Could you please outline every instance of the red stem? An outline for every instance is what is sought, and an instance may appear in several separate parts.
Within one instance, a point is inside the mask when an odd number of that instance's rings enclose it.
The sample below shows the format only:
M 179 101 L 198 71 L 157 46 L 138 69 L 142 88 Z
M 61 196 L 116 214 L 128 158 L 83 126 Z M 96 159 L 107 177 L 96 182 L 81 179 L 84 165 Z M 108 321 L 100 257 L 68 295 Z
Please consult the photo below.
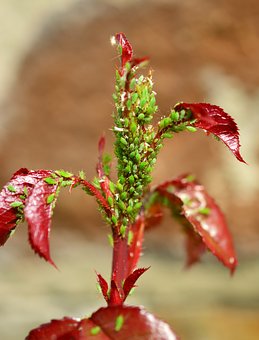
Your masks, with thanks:
M 123 284 L 127 276 L 128 272 L 128 247 L 127 240 L 128 238 L 126 234 L 124 238 L 116 231 L 115 230 L 114 233 L 113 237 L 114 243 L 113 249 L 112 270 L 112 277 L 111 279 L 115 282 L 119 292 L 122 297 L 123 295 Z

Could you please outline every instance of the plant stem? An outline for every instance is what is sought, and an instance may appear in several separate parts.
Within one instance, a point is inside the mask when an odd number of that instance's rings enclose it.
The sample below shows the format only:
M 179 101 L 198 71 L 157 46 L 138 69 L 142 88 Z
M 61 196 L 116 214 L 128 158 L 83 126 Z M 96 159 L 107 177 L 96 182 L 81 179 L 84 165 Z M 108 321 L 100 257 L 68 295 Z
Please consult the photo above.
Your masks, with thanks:
M 127 276 L 128 272 L 128 239 L 127 235 L 128 233 L 123 237 L 119 234 L 117 230 L 114 230 L 113 238 L 114 242 L 113 250 L 112 269 L 112 275 L 111 279 L 115 282 L 120 294 L 123 296 L 123 284 Z

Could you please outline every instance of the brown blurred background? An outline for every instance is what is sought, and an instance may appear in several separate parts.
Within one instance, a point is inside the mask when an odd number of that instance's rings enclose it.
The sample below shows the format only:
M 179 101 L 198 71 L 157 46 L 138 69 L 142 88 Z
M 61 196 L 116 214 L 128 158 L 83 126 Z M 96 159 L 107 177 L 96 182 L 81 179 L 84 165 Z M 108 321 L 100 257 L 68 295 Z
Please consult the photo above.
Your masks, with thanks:
M 225 212 L 236 242 L 240 265 L 234 277 L 230 279 L 226 270 L 209 254 L 205 256 L 203 262 L 187 272 L 182 270 L 184 261 L 183 240 L 177 225 L 167 218 L 161 228 L 146 236 L 145 251 L 141 264 L 153 266 L 140 281 L 139 289 L 129 302 L 141 304 L 169 322 L 183 339 L 200 340 L 259 339 L 259 268 L 258 259 L 259 251 L 258 182 L 259 154 L 258 132 L 259 79 L 259 1 L 226 0 L 146 1 L 107 0 L 61 1 L 3 0 L 0 7 L 1 30 L 0 39 L 0 157 L 1 161 L 0 182 L 2 186 L 19 167 L 55 169 L 63 168 L 73 172 L 84 169 L 89 179 L 94 177 L 98 137 L 105 131 L 107 139 L 107 150 L 112 151 L 111 115 L 113 108 L 111 96 L 114 85 L 114 71 L 117 60 L 115 51 L 110 45 L 110 35 L 123 30 L 132 43 L 137 56 L 147 55 L 151 58 L 150 66 L 154 71 L 155 89 L 160 110 L 158 116 L 166 114 L 177 101 L 206 101 L 219 105 L 232 115 L 240 127 L 242 154 L 250 166 L 238 163 L 224 145 L 200 132 L 193 134 L 181 134 L 166 144 L 160 155 L 154 175 L 154 183 L 188 172 L 195 173 L 200 182 L 204 183 Z M 94 268 L 108 277 L 110 270 L 110 251 L 106 239 L 107 230 L 99 216 L 94 201 L 78 190 L 69 195 L 64 190 L 57 205 L 53 223 L 51 249 L 60 272 L 55 271 L 33 255 L 27 244 L 26 225 L 21 226 L 13 238 L 0 253 L 1 276 L 0 283 L 0 339 L 24 339 L 29 329 L 52 318 L 60 318 L 64 315 L 83 316 L 103 304 L 95 289 Z

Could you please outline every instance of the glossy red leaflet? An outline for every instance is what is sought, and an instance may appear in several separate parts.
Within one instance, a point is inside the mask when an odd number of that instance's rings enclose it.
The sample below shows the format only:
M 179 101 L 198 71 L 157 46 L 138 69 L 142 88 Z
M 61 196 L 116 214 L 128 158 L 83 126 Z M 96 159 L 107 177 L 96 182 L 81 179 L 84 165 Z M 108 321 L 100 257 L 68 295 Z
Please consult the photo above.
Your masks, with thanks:
M 48 184 L 44 180 L 38 182 L 34 187 L 31 193 L 26 202 L 24 210 L 24 215 L 26 220 L 28 224 L 29 232 L 29 240 L 32 247 L 34 251 L 50 263 L 55 266 L 55 265 L 50 256 L 49 241 L 51 222 L 53 207 L 56 201 L 59 184 Z
M 11 231 L 14 230 L 18 223 L 22 220 L 24 211 L 23 211 L 29 197 L 35 185 L 44 178 L 48 177 L 51 173 L 51 171 L 46 170 L 30 171 L 25 168 L 20 168 L 12 177 L 9 182 L 5 185 L 0 194 L 0 245 L 3 245 L 7 240 L 9 236 Z
M 103 331 L 93 321 L 89 319 L 84 319 L 80 320 L 66 317 L 60 320 L 53 320 L 49 323 L 44 324 L 35 329 L 30 332 L 26 338 L 26 340 L 80 340 L 92 339 L 99 340 L 107 340 L 110 338 L 105 335 Z
M 123 286 L 124 296 L 124 301 L 125 301 L 130 292 L 135 286 L 135 284 L 139 277 L 145 272 L 149 269 L 149 267 L 147 268 L 139 268 L 134 270 L 126 279 Z
M 240 150 L 239 133 L 238 128 L 235 122 L 231 116 L 226 113 L 223 109 L 218 106 L 205 103 L 180 103 L 175 106 L 176 111 L 186 110 L 190 110 L 193 116 L 192 118 L 196 119 L 194 126 L 202 129 L 208 132 L 213 134 L 225 143 L 225 144 L 231 151 L 240 162 L 245 162 L 240 153 L 239 148 Z
M 101 274 L 97 273 L 97 279 L 98 283 L 100 286 L 102 293 L 103 296 L 106 301 L 108 302 L 109 298 L 108 293 L 108 287 L 109 289 L 107 281 L 103 278 Z
M 181 200 L 182 204 L 182 212 L 188 222 L 193 226 L 194 230 L 198 233 L 209 250 L 226 266 L 230 269 L 232 273 L 233 273 L 237 264 L 237 259 L 233 244 L 232 237 L 229 230 L 224 216 L 222 212 L 211 196 L 207 193 L 203 186 L 195 181 L 190 181 L 188 176 L 181 176 L 175 180 L 169 181 L 157 187 L 157 191 L 162 195 L 175 202 L 175 197 Z M 199 243 L 196 244 L 201 250 Z
M 140 339 L 145 340 L 157 339 L 155 340 L 175 340 L 179 339 L 166 323 L 156 318 L 153 314 L 149 313 L 142 308 L 133 306 L 117 306 L 115 307 L 111 307 L 101 308 L 94 313 L 92 315 L 89 319 L 78 320 L 70 318 L 65 318 L 61 320 L 52 320 L 49 324 L 44 324 L 33 330 L 29 334 L 25 340 L 70 340 L 74 339 L 81 340 L 86 340 L 90 339 L 99 340 L 113 339 L 126 340 L 136 340 Z
M 140 257 L 142 249 L 143 237 L 145 225 L 144 215 L 140 215 L 133 225 L 132 224 L 130 230 L 132 237 L 132 239 L 128 248 L 128 275 L 130 275 L 136 268 L 136 266 Z
M 133 50 L 131 45 L 127 39 L 124 33 L 117 33 L 115 36 L 117 44 L 121 46 L 122 50 L 121 59 L 121 69 L 123 70 L 127 62 L 131 61 L 133 54 Z

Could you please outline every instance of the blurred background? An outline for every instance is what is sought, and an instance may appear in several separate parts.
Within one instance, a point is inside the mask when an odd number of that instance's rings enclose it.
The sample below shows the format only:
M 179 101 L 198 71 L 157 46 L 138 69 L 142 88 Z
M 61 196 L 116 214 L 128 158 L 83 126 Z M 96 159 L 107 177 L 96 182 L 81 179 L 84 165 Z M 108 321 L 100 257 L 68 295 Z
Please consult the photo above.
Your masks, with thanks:
M 182 339 L 201 340 L 254 340 L 259 338 L 259 218 L 258 214 L 259 124 L 259 2 L 255 0 L 170 0 L 81 0 L 22 0 L 2 0 L 0 6 L 0 184 L 7 182 L 13 172 L 21 167 L 55 169 L 62 168 L 74 172 L 84 168 L 90 180 L 95 174 L 97 142 L 104 131 L 107 138 L 107 151 L 112 151 L 113 138 L 111 131 L 113 104 L 111 96 L 114 86 L 114 70 L 118 61 L 115 50 L 110 46 L 110 36 L 121 31 L 125 32 L 137 56 L 150 56 L 160 112 L 158 116 L 166 114 L 178 101 L 195 102 L 204 101 L 219 105 L 232 115 L 240 127 L 242 154 L 249 166 L 237 162 L 224 145 L 200 132 L 193 134 L 182 133 L 165 145 L 160 155 L 154 174 L 154 184 L 188 171 L 194 173 L 220 205 L 225 213 L 234 237 L 239 258 L 239 268 L 233 278 L 211 254 L 207 254 L 201 263 L 187 271 L 183 270 L 185 257 L 180 228 L 167 217 L 162 226 L 146 235 L 144 256 L 141 261 L 142 266 L 152 267 L 139 281 L 139 287 L 128 303 L 143 305 L 149 310 L 168 322 Z M 107 241 L 107 228 L 98 214 L 94 200 L 78 190 L 70 194 L 63 190 L 55 210 L 51 239 L 52 256 L 60 270 L 55 270 L 34 255 L 27 242 L 26 225 L 21 225 L 13 237 L 0 252 L 0 338 L 4 340 L 24 339 L 30 329 L 53 318 L 60 318 L 66 315 L 81 317 L 88 315 L 104 303 L 95 286 L 95 269 L 108 278 L 110 274 L 111 251 Z

